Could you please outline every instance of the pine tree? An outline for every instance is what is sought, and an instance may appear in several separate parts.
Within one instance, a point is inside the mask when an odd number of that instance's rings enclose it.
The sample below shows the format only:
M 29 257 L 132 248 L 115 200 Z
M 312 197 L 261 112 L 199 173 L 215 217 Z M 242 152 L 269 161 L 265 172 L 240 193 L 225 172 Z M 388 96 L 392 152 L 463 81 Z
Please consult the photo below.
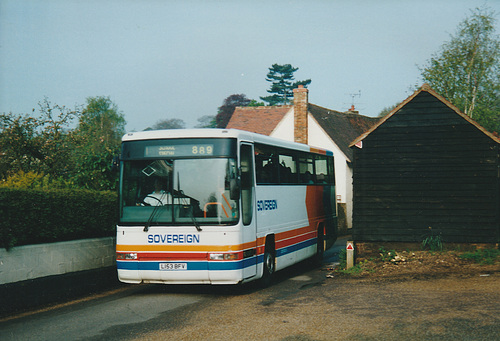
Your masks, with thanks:
M 310 79 L 294 82 L 294 74 L 298 69 L 289 64 L 280 65 L 278 64 L 273 64 L 268 73 L 265 81 L 271 82 L 271 88 L 267 92 L 273 95 L 264 97 L 260 97 L 260 99 L 268 103 L 268 105 L 287 105 L 293 100 L 293 89 L 302 84 L 305 87 L 311 83 Z

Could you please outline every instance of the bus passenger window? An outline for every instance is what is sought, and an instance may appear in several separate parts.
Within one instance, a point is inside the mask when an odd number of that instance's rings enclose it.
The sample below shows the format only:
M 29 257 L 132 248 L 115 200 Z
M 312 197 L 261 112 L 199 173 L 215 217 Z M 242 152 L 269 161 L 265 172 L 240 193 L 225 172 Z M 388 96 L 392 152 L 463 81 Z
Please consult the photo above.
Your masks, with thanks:
M 321 156 L 317 155 L 315 159 L 315 169 L 317 177 L 316 178 L 318 184 L 330 184 L 334 183 L 332 167 L 333 165 L 333 159 L 325 156 Z
M 328 181 L 328 172 L 327 161 L 326 157 L 316 156 L 315 162 L 316 178 L 318 184 L 326 184 Z
M 256 145 L 255 150 L 255 156 L 257 179 L 257 183 L 264 184 L 275 184 L 279 182 L 278 175 L 278 160 L 274 148 L 268 146 L 260 145 Z
M 290 184 L 294 184 L 298 182 L 298 178 L 296 166 L 296 162 L 294 157 L 289 155 L 285 155 L 279 154 L 279 167 L 280 183 Z
M 305 184 L 314 184 L 315 182 L 315 175 L 313 159 L 310 157 L 306 157 L 300 156 L 299 161 L 300 183 Z

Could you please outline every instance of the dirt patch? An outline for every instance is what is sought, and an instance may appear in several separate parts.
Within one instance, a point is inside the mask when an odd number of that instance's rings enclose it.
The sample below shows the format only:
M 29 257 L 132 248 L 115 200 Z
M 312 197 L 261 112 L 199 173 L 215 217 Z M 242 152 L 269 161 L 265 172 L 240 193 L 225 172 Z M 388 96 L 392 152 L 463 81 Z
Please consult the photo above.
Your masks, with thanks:
M 399 264 L 371 264 L 380 268 L 353 276 L 333 272 L 333 278 L 325 277 L 325 269 L 317 269 L 288 275 L 270 287 L 262 290 L 251 290 L 242 294 L 218 296 L 213 299 L 178 312 L 173 316 L 167 314 L 154 324 L 160 326 L 170 326 L 176 318 L 184 322 L 172 328 L 165 328 L 139 335 L 134 340 L 191 340 L 195 339 L 210 340 L 272 340 L 280 341 L 299 340 L 308 341 L 349 339 L 358 340 L 491 340 L 500 338 L 499 302 L 500 298 L 500 273 L 494 273 L 485 277 L 464 272 L 458 275 L 424 271 L 426 264 L 432 261 L 424 252 L 419 259 L 416 252 L 415 261 L 406 261 Z M 435 262 L 442 265 L 450 254 L 445 257 L 429 257 Z M 410 272 L 411 267 L 416 271 L 416 275 Z M 407 273 L 400 273 L 403 268 Z
M 365 253 L 357 257 L 356 262 L 356 266 L 348 271 L 343 270 L 342 265 L 329 268 L 331 275 L 339 275 L 359 277 L 381 277 L 410 276 L 414 278 L 421 277 L 438 278 L 443 276 L 452 274 L 460 276 L 482 275 L 486 276 L 500 272 L 500 255 L 499 251 L 494 249 L 485 254 L 480 251 L 475 252 L 443 251 L 402 251 L 386 250 L 382 248 L 376 252 Z

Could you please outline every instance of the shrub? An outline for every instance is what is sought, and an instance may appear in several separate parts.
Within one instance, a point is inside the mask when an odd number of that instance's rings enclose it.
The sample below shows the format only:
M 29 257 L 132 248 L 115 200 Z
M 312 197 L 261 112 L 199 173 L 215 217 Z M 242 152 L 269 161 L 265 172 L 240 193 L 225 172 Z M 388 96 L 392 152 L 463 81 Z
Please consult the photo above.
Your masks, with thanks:
M 341 249 L 339 252 L 339 268 L 341 269 L 345 269 L 347 265 L 347 253 L 346 249 Z
M 77 187 L 69 180 L 66 180 L 61 177 L 57 178 L 43 173 L 39 173 L 31 171 L 27 172 L 21 170 L 16 173 L 7 177 L 7 178 L 0 181 L 0 188 L 23 189 L 56 189 L 73 188 Z
M 10 248 L 15 246 L 100 237 L 113 236 L 115 232 L 115 225 L 117 221 L 117 194 L 113 192 L 104 192 L 81 190 L 57 189 L 46 190 L 36 189 L 22 189 L 0 188 L 0 241 L 0 247 Z
M 442 251 L 443 249 L 441 234 L 437 235 L 436 235 L 432 229 L 432 227 L 429 227 L 429 234 L 423 239 L 422 244 L 422 249 L 424 250 L 428 249 L 431 251 Z
M 500 257 L 500 250 L 496 249 L 480 249 L 472 252 L 467 252 L 459 256 L 460 258 L 465 259 L 472 260 L 477 263 L 484 264 L 494 264 L 496 260 Z
M 385 250 L 384 246 L 379 248 L 379 253 L 381 261 L 384 262 L 389 262 L 393 260 L 397 255 L 396 251 L 394 250 L 389 250 L 391 251 Z

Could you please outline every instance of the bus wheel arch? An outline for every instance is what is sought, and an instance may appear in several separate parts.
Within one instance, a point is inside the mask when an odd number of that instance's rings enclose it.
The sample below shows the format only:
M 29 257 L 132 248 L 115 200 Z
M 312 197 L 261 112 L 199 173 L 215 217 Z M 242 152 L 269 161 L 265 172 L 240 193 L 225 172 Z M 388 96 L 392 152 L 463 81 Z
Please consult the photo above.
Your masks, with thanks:
M 323 260 L 325 249 L 324 227 L 324 223 L 322 222 L 318 224 L 317 233 L 316 253 L 314 256 L 314 263 L 316 263 L 316 265 L 321 266 Z

